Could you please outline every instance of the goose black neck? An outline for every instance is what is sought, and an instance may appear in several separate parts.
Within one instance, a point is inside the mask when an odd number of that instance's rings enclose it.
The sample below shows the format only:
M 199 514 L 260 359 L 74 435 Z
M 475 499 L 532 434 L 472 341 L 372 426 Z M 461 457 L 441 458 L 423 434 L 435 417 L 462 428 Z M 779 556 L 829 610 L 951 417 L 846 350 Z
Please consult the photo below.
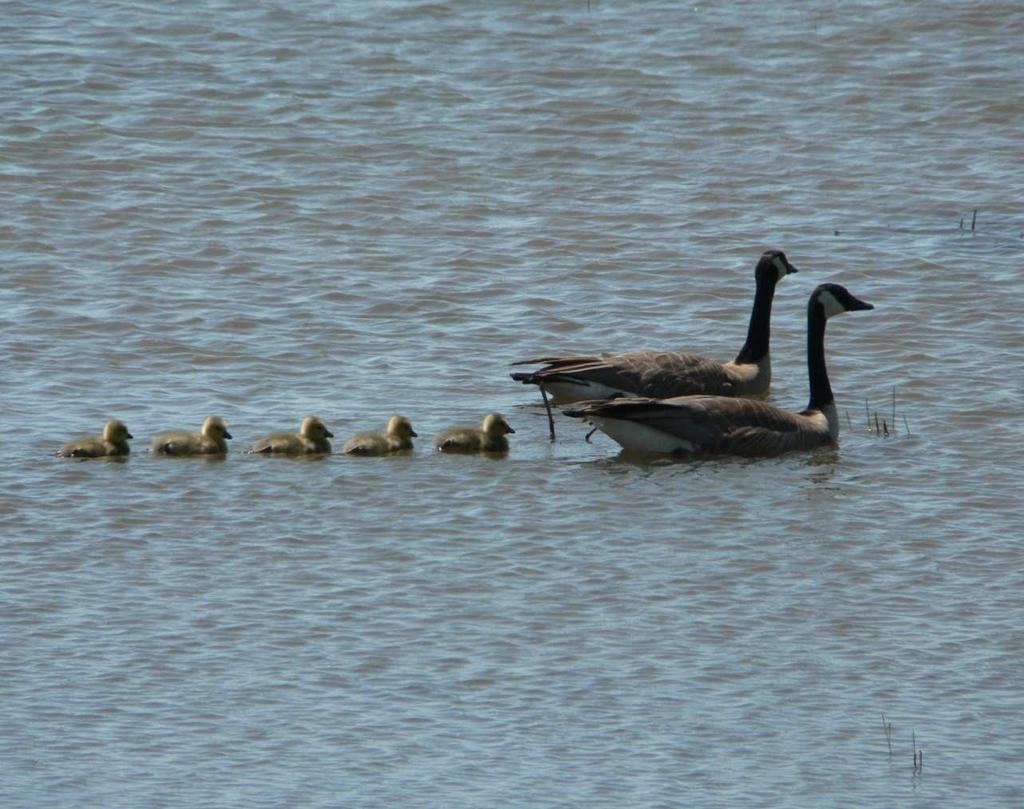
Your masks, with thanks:
M 735 360 L 736 363 L 756 363 L 765 357 L 769 350 L 771 309 L 777 281 L 773 267 L 772 272 L 758 276 L 754 301 L 745 342 Z
M 807 409 L 821 409 L 833 402 L 834 398 L 827 372 L 825 361 L 825 347 L 824 343 L 826 320 L 823 307 L 817 303 L 810 305 L 808 313 L 807 342 L 809 384 L 810 388 L 810 401 Z

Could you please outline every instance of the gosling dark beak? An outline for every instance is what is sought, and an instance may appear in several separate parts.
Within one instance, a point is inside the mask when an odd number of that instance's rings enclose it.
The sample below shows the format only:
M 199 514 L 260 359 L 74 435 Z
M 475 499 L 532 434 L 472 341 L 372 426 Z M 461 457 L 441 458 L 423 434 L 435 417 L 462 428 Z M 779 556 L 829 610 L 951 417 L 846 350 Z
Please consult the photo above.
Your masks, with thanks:
M 135 437 L 131 434 L 126 432 L 125 437 L 128 439 L 132 439 Z
M 510 426 L 506 425 L 506 428 L 507 434 L 514 434 L 516 431 Z
M 228 431 L 224 431 L 224 438 L 228 439 L 232 439 L 234 437 Z
M 418 434 L 414 431 L 410 430 L 410 434 L 409 432 L 410 437 L 418 437 Z
M 332 432 L 325 430 L 325 436 L 333 438 L 334 436 L 334 434 Z

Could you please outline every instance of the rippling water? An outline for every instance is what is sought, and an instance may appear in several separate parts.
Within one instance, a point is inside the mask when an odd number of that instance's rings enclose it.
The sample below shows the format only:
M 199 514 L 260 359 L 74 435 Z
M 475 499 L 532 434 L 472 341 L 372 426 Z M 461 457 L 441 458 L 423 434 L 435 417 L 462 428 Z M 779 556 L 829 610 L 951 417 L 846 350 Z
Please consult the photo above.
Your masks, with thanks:
M 1016 3 L 614 4 L 267 3 L 6 3 L 0 25 L 0 340 L 5 430 L 0 437 L 0 697 L 0 803 L 7 807 L 274 806 L 1021 806 L 1024 585 L 1021 442 L 1024 209 L 1019 202 L 1023 15 Z M 838 449 L 761 461 L 636 462 L 564 418 L 552 445 L 535 393 L 508 380 L 508 362 L 550 352 L 681 346 L 729 359 L 742 343 L 758 254 L 769 245 L 783 248 L 802 272 L 781 284 L 775 305 L 773 402 L 798 409 L 806 400 L 803 312 L 815 284 L 835 279 L 878 307 L 831 323 L 828 358 L 845 430 Z M 223 414 L 241 451 L 256 436 L 318 413 L 339 437 L 380 426 L 393 411 L 407 414 L 422 437 L 414 457 L 287 462 L 232 453 L 225 462 L 162 461 L 143 452 L 149 435 Z M 435 457 L 430 435 L 500 409 L 517 430 L 507 459 Z M 137 436 L 126 463 L 61 461 L 52 451 L 116 415 Z M 872 435 L 864 411 L 890 417 L 896 387 L 896 435 Z M 925 754 L 923 772 L 912 771 L 912 733 Z M 894 724 L 890 758 L 881 715 Z

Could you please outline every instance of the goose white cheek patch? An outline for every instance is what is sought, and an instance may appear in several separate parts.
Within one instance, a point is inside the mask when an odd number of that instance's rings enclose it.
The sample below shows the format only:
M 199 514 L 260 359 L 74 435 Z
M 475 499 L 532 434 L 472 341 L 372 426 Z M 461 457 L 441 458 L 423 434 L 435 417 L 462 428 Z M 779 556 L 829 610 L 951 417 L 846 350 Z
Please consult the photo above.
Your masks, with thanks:
M 826 319 L 846 311 L 846 309 L 836 298 L 832 293 L 827 290 L 823 290 L 819 295 L 819 300 L 822 304 Z

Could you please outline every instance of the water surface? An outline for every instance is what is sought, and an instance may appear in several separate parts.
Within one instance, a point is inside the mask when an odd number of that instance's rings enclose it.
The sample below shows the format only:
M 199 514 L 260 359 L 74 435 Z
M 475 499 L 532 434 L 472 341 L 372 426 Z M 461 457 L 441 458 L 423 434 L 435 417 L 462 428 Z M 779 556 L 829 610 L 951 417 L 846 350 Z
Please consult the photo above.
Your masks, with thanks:
M 1 801 L 5 807 L 282 806 L 1020 806 L 1024 553 L 1021 546 L 1022 260 L 1020 50 L 1024 18 L 1014 3 L 696 5 L 308 3 L 240 8 L 234 4 L 7 3 L 0 27 L 0 337 L 5 466 L 0 470 Z M 553 445 L 535 393 L 508 380 L 509 362 L 552 352 L 684 347 L 727 360 L 741 347 L 759 252 L 776 246 L 802 271 L 779 286 L 773 322 L 774 403 L 798 409 L 807 401 L 803 312 L 815 284 L 837 280 L 878 308 L 829 323 L 829 365 L 845 428 L 839 448 L 760 461 L 637 462 L 563 417 Z M 407 414 L 422 437 L 412 458 L 291 461 L 242 455 L 253 438 L 317 413 L 339 437 L 381 426 L 394 411 Z M 149 458 L 145 439 L 164 428 L 195 427 L 212 412 L 231 422 L 234 452 L 222 463 Z M 437 430 L 502 410 L 517 430 L 506 459 L 436 457 L 428 443 Z M 128 462 L 68 462 L 51 454 L 65 441 L 116 416 L 137 436 Z M 897 388 L 896 435 L 875 436 L 864 411 L 887 417 Z M 912 732 L 926 755 L 923 773 L 912 772 Z M 881 714 L 894 724 L 890 756 Z

